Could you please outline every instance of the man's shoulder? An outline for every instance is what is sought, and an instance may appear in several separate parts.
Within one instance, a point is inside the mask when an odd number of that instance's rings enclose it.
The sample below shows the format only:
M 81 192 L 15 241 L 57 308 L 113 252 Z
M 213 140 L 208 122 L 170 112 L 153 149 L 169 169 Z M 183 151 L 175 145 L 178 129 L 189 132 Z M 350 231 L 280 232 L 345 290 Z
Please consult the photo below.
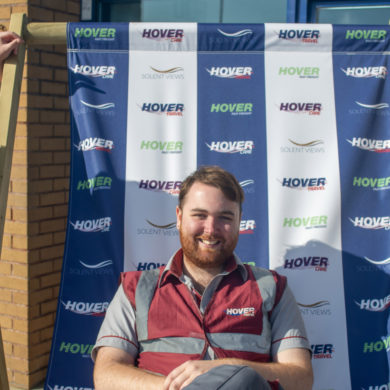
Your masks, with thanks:
M 285 290 L 287 283 L 287 278 L 273 270 L 268 269 L 261 267 L 251 265 L 250 268 L 258 285 L 261 294 L 268 308 L 268 310 L 272 310 L 275 306 L 280 300 Z
M 125 294 L 133 306 L 136 307 L 136 293 L 138 285 L 142 286 L 143 291 L 152 289 L 154 290 L 160 275 L 163 270 L 164 266 L 151 270 L 133 271 L 129 271 L 121 273 L 121 284 L 123 288 Z
M 165 266 L 161 266 L 159 267 L 154 269 L 146 270 L 137 270 L 121 272 L 120 277 L 120 281 L 122 285 L 133 284 L 135 283 L 135 286 L 141 278 L 145 278 L 149 279 L 149 278 L 154 276 L 155 275 L 159 275 Z
M 276 283 L 282 282 L 287 280 L 286 276 L 280 275 L 277 271 L 258 266 L 254 265 L 247 265 L 252 271 L 256 279 L 258 279 L 264 277 L 272 277 Z

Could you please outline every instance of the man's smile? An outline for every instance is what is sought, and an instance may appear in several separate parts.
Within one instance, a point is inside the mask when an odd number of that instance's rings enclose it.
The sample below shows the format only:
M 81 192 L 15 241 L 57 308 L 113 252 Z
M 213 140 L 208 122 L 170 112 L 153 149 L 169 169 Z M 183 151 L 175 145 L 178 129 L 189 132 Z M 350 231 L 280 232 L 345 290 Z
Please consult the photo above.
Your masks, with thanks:
M 218 245 L 221 241 L 217 239 L 208 239 L 200 237 L 199 236 L 198 240 L 205 245 L 211 247 Z

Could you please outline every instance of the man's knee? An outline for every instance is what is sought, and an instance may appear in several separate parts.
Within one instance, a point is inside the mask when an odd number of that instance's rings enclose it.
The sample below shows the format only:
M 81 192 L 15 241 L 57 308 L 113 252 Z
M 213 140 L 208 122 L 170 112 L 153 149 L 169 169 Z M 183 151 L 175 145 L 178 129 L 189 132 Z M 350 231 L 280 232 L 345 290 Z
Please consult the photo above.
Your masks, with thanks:
M 183 390 L 202 390 L 206 389 L 211 390 L 254 390 L 252 389 L 261 390 L 272 390 L 272 388 L 266 380 L 254 370 L 248 366 L 234 365 L 220 365 L 222 366 L 215 367 L 206 373 L 195 378 L 193 382 L 184 388 Z

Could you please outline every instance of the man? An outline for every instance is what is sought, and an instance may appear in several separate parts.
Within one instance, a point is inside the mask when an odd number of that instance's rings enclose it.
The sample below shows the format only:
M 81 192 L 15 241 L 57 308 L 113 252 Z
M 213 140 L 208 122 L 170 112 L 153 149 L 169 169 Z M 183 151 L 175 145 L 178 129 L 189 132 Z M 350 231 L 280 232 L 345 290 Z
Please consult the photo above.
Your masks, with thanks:
M 178 228 L 182 247 L 170 260 L 165 268 L 159 270 L 130 272 L 123 274 L 121 285 L 106 314 L 93 353 L 95 361 L 94 379 L 96 390 L 109 389 L 152 389 L 171 390 L 182 389 L 189 385 L 188 389 L 205 376 L 208 381 L 220 366 L 248 366 L 261 381 L 267 380 L 271 384 L 261 388 L 277 389 L 278 381 L 285 390 L 300 390 L 311 389 L 313 379 L 308 342 L 298 308 L 286 283 L 286 278 L 268 270 L 243 265 L 233 252 L 238 241 L 243 191 L 234 176 L 219 167 L 212 166 L 199 168 L 183 182 L 176 211 Z

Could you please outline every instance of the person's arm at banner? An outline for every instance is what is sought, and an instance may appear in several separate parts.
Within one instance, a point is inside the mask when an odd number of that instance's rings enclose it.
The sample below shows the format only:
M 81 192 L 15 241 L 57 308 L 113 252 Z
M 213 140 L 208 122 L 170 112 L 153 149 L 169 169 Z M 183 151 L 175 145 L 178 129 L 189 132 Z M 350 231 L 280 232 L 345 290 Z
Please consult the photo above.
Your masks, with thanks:
M 249 366 L 261 375 L 265 380 L 272 381 L 278 380 L 285 390 L 312 390 L 313 378 L 310 353 L 307 349 L 293 348 L 281 352 L 274 358 L 276 362 L 264 363 L 255 362 L 241 359 L 231 358 L 212 360 L 203 360 L 187 361 L 172 371 L 166 378 L 164 385 L 163 390 L 179 390 L 191 383 L 196 377 L 207 372 L 212 368 L 222 364 L 242 365 Z
M 134 358 L 126 352 L 117 348 L 109 347 L 101 347 L 98 351 L 95 363 L 94 372 L 94 382 L 95 390 L 140 390 L 161 390 L 166 377 L 147 372 L 134 366 Z
M 23 41 L 17 34 L 9 31 L 0 32 L 0 82 L 1 82 L 3 70 L 4 61 L 8 58 L 9 55 L 13 54 L 17 54 L 18 47 Z

